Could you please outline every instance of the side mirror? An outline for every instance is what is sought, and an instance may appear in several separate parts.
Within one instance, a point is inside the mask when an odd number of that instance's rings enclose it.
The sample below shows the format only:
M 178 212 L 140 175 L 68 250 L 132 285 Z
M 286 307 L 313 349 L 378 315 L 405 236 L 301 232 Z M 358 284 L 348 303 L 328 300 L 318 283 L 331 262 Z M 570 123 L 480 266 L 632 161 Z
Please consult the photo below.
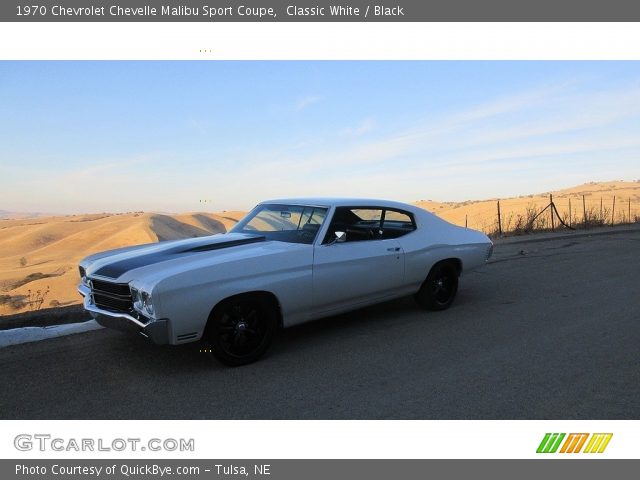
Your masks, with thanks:
M 324 245 L 329 246 L 336 244 L 337 243 L 344 243 L 346 240 L 346 232 L 342 231 L 335 231 L 334 234 L 334 238 Z

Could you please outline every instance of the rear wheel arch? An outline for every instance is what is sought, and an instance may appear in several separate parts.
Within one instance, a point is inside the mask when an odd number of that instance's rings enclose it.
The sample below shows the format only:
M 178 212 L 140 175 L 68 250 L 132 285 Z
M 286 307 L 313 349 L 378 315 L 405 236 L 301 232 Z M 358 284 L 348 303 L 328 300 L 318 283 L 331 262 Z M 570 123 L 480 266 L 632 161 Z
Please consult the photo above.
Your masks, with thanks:
M 422 306 L 431 310 L 443 310 L 448 308 L 453 302 L 457 293 L 458 287 L 458 278 L 462 271 L 462 263 L 460 259 L 454 258 L 449 258 L 438 261 L 434 264 L 429 271 L 419 290 L 414 296 L 415 300 Z
M 438 264 L 447 262 L 452 264 L 456 269 L 458 276 L 462 275 L 462 271 L 463 267 L 461 259 L 453 257 L 451 258 L 445 259 L 440 261 L 435 264 L 434 265 L 434 266 Z

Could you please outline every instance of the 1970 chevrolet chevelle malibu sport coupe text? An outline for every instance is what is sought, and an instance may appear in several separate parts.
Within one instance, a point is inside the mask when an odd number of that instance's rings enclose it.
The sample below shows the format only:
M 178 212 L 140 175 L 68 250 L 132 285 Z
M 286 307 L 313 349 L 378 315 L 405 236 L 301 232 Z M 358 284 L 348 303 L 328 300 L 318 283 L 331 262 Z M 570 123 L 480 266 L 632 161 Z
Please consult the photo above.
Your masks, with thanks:
M 258 205 L 227 234 L 135 246 L 95 254 L 81 260 L 79 292 L 84 296 L 84 307 L 102 326 L 135 331 L 160 344 L 180 344 L 205 339 L 217 359 L 228 365 L 242 365 L 258 359 L 268 348 L 279 328 L 339 313 L 402 296 L 414 295 L 419 304 L 431 310 L 443 310 L 450 306 L 455 297 L 461 273 L 483 265 L 492 253 L 492 242 L 482 233 L 453 225 L 420 208 L 402 203 L 378 200 L 313 198 L 268 201 Z

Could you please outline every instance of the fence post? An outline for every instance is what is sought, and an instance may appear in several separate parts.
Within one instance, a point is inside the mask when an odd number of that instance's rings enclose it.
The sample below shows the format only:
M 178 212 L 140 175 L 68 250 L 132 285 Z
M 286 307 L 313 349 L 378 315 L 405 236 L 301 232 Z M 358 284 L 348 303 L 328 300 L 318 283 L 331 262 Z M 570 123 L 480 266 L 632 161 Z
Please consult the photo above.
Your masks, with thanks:
M 549 195 L 549 200 L 551 221 L 551 225 L 552 233 L 555 229 L 554 220 L 554 211 L 553 199 L 552 194 Z
M 600 205 L 600 222 L 601 220 L 604 225 L 605 221 L 604 223 L 603 211 L 603 201 L 601 196 Z
M 571 226 L 572 218 L 571 220 L 572 214 L 571 201 L 570 196 L 568 200 L 569 202 L 569 217 L 568 222 L 570 228 Z
M 615 200 L 616 198 L 614 194 L 613 199 L 612 216 L 612 221 L 611 225 L 613 226 L 614 224 L 615 204 Z
M 586 230 L 587 226 L 586 209 L 585 196 L 586 195 L 582 195 L 583 211 L 583 219 L 584 227 Z M 602 205 L 601 208 L 602 210 Z M 602 213 L 601 214 L 602 216 Z
M 466 213 L 465 216 L 465 228 L 468 228 L 468 217 Z
M 498 199 L 497 203 L 497 207 L 498 225 L 499 235 L 502 235 L 501 216 L 500 206 L 500 202 Z
M 631 224 L 631 199 L 629 196 L 628 205 L 628 223 Z

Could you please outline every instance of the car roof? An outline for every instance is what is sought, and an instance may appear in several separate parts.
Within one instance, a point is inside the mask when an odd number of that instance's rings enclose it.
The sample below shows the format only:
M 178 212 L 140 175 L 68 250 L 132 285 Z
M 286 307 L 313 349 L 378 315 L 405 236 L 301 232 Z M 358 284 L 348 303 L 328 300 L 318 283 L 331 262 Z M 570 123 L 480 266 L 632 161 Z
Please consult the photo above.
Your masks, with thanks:
M 330 206 L 367 207 L 381 207 L 401 209 L 412 211 L 416 211 L 418 207 L 405 203 L 381 199 L 361 198 L 335 197 L 308 197 L 304 198 L 294 198 L 274 199 L 261 202 L 261 204 L 285 204 L 298 205 L 321 206 L 332 207 Z

